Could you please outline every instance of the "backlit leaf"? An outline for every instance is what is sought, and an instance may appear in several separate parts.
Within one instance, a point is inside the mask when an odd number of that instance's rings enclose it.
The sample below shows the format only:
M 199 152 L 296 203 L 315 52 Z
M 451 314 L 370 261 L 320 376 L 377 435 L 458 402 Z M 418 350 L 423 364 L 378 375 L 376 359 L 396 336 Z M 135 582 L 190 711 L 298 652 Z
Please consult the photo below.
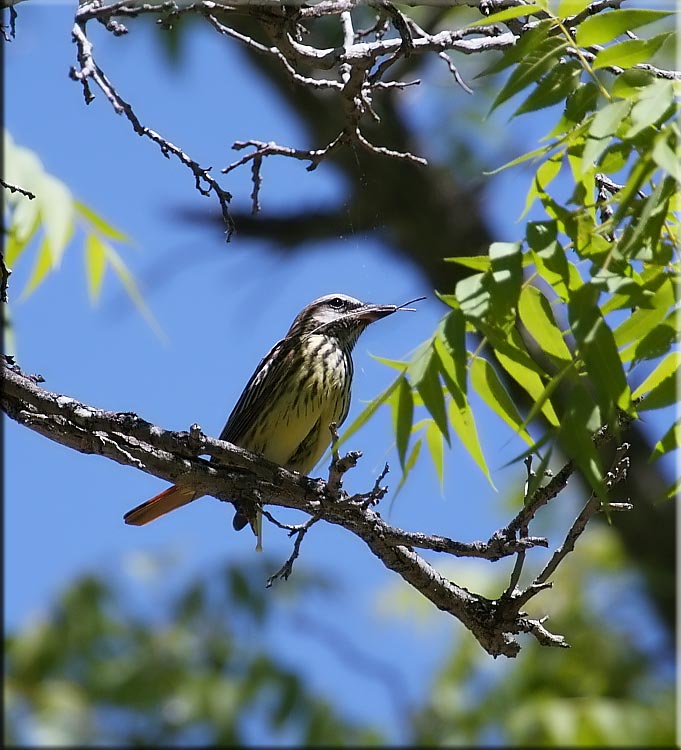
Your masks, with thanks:
M 523 426 L 523 421 L 511 397 L 492 366 L 487 360 L 478 356 L 472 361 L 470 369 L 471 382 L 475 391 L 489 407 L 530 445 L 534 442 L 531 436 Z
M 452 399 L 449 404 L 449 415 L 451 423 L 461 442 L 488 480 L 490 484 L 494 487 L 488 467 L 481 448 L 473 415 L 469 405 L 461 407 Z
M 639 9 L 618 9 L 604 13 L 595 14 L 583 20 L 576 29 L 576 42 L 583 47 L 607 43 L 629 30 L 657 21 L 670 15 L 670 11 Z
M 598 52 L 592 66 L 594 70 L 611 66 L 615 66 L 627 68 L 648 61 L 661 47 L 673 32 L 665 32 L 648 39 L 629 39 L 605 48 Z
M 497 107 L 528 86 L 533 84 L 554 65 L 567 46 L 567 42 L 562 36 L 546 37 L 540 45 L 528 51 L 511 73 L 508 79 L 493 101 L 490 111 L 494 111 Z
M 21 294 L 21 299 L 27 298 L 44 280 L 46 276 L 52 268 L 53 261 L 53 257 L 47 237 L 44 237 L 35 255 L 33 267 L 26 285 Z
M 403 470 L 405 465 L 406 455 L 411 434 L 413 419 L 413 410 L 414 406 L 411 386 L 405 377 L 400 378 L 399 386 L 396 393 L 391 399 L 396 405 L 394 420 L 394 427 L 396 442 L 400 464 Z
M 436 471 L 441 491 L 443 490 L 444 484 L 444 443 L 442 433 L 435 423 L 431 421 L 425 432 L 426 442 L 433 465 Z
M 635 391 L 633 395 L 634 399 L 643 397 L 643 401 L 636 407 L 640 411 L 662 408 L 676 402 L 676 379 L 681 359 L 681 354 L 677 351 L 671 353 L 666 356 Z
M 665 434 L 656 444 L 653 449 L 651 456 L 651 460 L 655 460 L 666 454 L 679 448 L 681 441 L 681 420 L 677 420 L 669 429 Z
M 373 415 L 381 405 L 387 402 L 393 392 L 399 387 L 402 376 L 399 376 L 380 394 L 370 402 L 345 430 L 338 440 L 337 447 L 343 444 L 361 428 Z
M 425 367 L 421 367 L 417 377 L 413 376 L 413 384 L 421 397 L 425 406 L 449 443 L 449 438 L 445 402 L 439 375 L 441 367 L 438 355 L 431 346 L 427 355 L 424 359 L 426 363 Z
M 597 400 L 605 420 L 610 419 L 616 405 L 625 410 L 629 407 L 631 396 L 613 334 L 603 317 L 597 305 L 599 293 L 595 286 L 586 284 L 580 289 L 574 291 L 568 304 L 568 314 L 578 350 L 595 390 Z
M 89 296 L 93 303 L 99 299 L 106 266 L 106 259 L 107 251 L 105 243 L 95 234 L 89 234 L 86 240 L 85 247 L 85 258 L 86 278 Z
M 525 113 L 539 110 L 561 102 L 578 87 L 583 68 L 578 61 L 571 60 L 566 62 L 560 62 L 547 72 L 534 88 L 529 95 L 513 114 L 514 117 Z
M 560 360 L 571 360 L 572 356 L 555 321 L 550 304 L 544 295 L 535 287 L 527 285 L 522 291 L 519 300 L 518 312 L 525 327 L 544 352 Z

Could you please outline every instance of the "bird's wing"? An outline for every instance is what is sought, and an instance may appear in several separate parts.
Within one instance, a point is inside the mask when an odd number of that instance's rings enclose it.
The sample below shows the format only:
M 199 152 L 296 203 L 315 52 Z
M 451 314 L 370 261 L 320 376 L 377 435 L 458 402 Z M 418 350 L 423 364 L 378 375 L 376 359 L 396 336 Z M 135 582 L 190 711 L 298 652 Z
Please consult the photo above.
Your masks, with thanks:
M 263 358 L 252 375 L 230 415 L 220 435 L 220 439 L 239 445 L 240 441 L 266 406 L 269 399 L 273 397 L 275 391 L 281 383 L 285 373 L 292 365 L 295 354 L 294 348 L 290 340 L 284 339 L 275 344 L 272 348 Z

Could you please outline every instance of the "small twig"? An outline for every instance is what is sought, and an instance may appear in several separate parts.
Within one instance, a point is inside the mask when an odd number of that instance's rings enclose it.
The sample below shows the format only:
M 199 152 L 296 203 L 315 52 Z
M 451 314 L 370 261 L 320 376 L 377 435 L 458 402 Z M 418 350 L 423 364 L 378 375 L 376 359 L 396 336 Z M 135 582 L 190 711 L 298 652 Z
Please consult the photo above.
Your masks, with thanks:
M 313 516 L 299 528 L 291 532 L 291 535 L 295 535 L 295 539 L 292 553 L 280 569 L 269 577 L 266 583 L 266 588 L 270 588 L 276 580 L 287 580 L 292 572 L 294 562 L 298 558 L 302 541 L 308 531 L 313 524 L 320 520 L 320 516 Z
M 9 43 L 16 35 L 16 20 L 18 15 L 14 5 L 9 5 L 9 25 L 7 28 L 3 23 L 0 27 L 4 40 Z
M 12 272 L 12 271 L 6 267 L 4 252 L 0 252 L 0 302 L 7 303 L 8 300 L 7 291 L 9 284 L 9 278 Z M 4 311 L 4 315 L 6 315 L 8 311 Z
M 26 197 L 30 200 L 33 200 L 37 197 L 33 193 L 21 187 L 8 182 L 5 180 L 0 178 L 0 185 L 4 188 L 8 189 L 13 193 L 19 193 Z
M 72 37 L 77 46 L 80 69 L 72 67 L 70 71 L 71 78 L 82 83 L 86 105 L 95 99 L 89 84 L 90 80 L 94 81 L 109 101 L 116 112 L 125 115 L 136 133 L 156 143 L 165 157 L 174 156 L 193 173 L 195 180 L 195 187 L 202 195 L 208 196 L 212 191 L 218 199 L 226 227 L 226 238 L 228 242 L 235 228 L 228 205 L 232 197 L 230 193 L 222 188 L 210 174 L 211 167 L 203 168 L 178 147 L 147 126 L 143 126 L 129 103 L 121 97 L 95 61 L 93 55 L 93 46 L 86 34 L 86 21 L 77 20 L 72 29 Z
M 324 148 L 315 150 L 297 149 L 278 145 L 274 142 L 264 142 L 255 140 L 237 141 L 232 144 L 233 150 L 241 150 L 252 146 L 254 150 L 220 170 L 226 174 L 252 160 L 252 180 L 253 188 L 251 193 L 252 209 L 253 214 L 258 213 L 261 209 L 259 197 L 262 180 L 261 171 L 263 158 L 269 156 L 281 156 L 309 162 L 311 163 L 306 167 L 307 171 L 313 171 L 321 161 L 347 138 L 346 133 L 343 131 Z
M 410 56 L 414 49 L 414 42 L 407 18 L 390 2 L 386 0 L 381 0 L 376 4 L 385 9 L 390 16 L 393 26 L 400 36 L 401 42 L 400 46 L 388 57 L 380 63 L 369 77 L 369 82 L 373 84 L 381 79 L 390 67 L 401 58 L 406 58 Z
M 259 200 L 259 195 L 262 182 L 261 171 L 263 156 L 261 155 L 257 155 L 253 158 L 251 167 L 253 188 L 251 194 L 252 208 L 252 212 L 254 215 L 260 212 L 261 208 Z
M 377 505 L 382 498 L 388 493 L 388 486 L 379 486 L 389 471 L 389 466 L 387 462 L 383 469 L 376 479 L 373 488 L 367 493 L 357 493 L 349 498 L 349 502 L 357 503 L 364 509 Z
M 332 422 L 328 427 L 332 437 L 332 460 L 329 469 L 327 484 L 328 493 L 332 499 L 337 500 L 341 499 L 342 481 L 343 475 L 352 468 L 356 467 L 358 459 L 363 455 L 360 451 L 351 451 L 342 457 L 339 456 L 337 445 L 339 437 L 336 423 Z
M 273 525 L 288 532 L 290 536 L 304 529 L 305 523 L 297 524 L 287 524 L 280 521 L 269 512 L 265 508 L 261 506 L 262 515 L 268 519 Z
M 524 565 L 526 552 L 524 548 L 518 551 L 515 563 L 510 578 L 508 586 L 502 595 L 502 599 L 514 596 L 522 571 Z M 524 491 L 524 503 L 527 503 L 530 489 L 535 474 L 532 469 L 532 455 L 528 455 L 524 461 L 526 469 L 527 475 Z M 527 537 L 529 532 L 528 527 L 528 521 L 519 526 L 518 532 L 520 537 Z
M 578 539 L 584 531 L 591 517 L 600 511 L 605 511 L 609 509 L 621 511 L 630 509 L 632 504 L 624 503 L 602 504 L 601 500 L 597 493 L 593 492 L 568 531 L 562 545 L 558 548 L 544 568 L 536 577 L 533 585 L 541 584 L 549 579 L 562 561 L 574 548 Z M 607 475 L 605 488 L 610 489 L 616 484 L 626 478 L 629 466 L 629 459 L 625 454 L 629 447 L 629 443 L 623 443 L 617 450 L 611 471 Z
M 440 52 L 437 56 L 446 63 L 457 84 L 467 93 L 471 95 L 475 93 L 464 81 L 450 57 L 446 52 Z
M 428 162 L 425 158 L 419 157 L 409 152 L 401 152 L 384 147 L 378 146 L 368 141 L 358 127 L 354 132 L 354 138 L 367 150 L 373 153 L 394 158 L 406 160 L 423 166 L 427 166 Z

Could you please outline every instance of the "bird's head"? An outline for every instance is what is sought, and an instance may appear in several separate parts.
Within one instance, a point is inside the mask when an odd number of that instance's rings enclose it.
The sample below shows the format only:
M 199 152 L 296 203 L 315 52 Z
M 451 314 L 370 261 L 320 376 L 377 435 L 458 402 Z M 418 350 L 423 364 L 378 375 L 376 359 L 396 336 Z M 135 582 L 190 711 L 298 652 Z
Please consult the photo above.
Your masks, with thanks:
M 334 293 L 319 298 L 310 303 L 299 313 L 288 332 L 287 337 L 293 334 L 300 335 L 322 334 L 336 338 L 353 346 L 359 334 L 371 323 L 405 307 L 392 305 L 379 305 L 363 302 L 351 296 L 339 293 Z

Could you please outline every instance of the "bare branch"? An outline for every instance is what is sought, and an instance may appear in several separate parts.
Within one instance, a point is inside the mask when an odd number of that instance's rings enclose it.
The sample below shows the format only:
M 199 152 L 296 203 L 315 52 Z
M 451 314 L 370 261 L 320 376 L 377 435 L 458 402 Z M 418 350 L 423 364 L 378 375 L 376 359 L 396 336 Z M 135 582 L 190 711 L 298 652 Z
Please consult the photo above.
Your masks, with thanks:
M 24 196 L 31 200 L 36 198 L 35 194 L 19 186 L 17 186 L 8 182 L 3 179 L 0 179 L 0 185 L 4 188 L 8 189 L 13 193 L 19 193 Z
M 613 504 L 604 506 L 596 493 L 592 493 L 589 499 L 571 526 L 561 547 L 557 549 L 542 571 L 535 578 L 534 584 L 541 584 L 548 580 L 566 556 L 574 549 L 576 542 L 583 532 L 592 516 L 598 512 L 612 510 L 629 510 L 632 506 L 628 504 Z M 608 490 L 621 481 L 625 480 L 629 465 L 629 459 L 625 454 L 629 447 L 629 443 L 623 443 L 616 451 L 613 467 L 608 474 L 606 481 L 606 486 Z
M 229 240 L 235 228 L 228 206 L 232 196 L 229 192 L 221 188 L 218 182 L 209 174 L 211 167 L 203 168 L 178 147 L 147 126 L 143 126 L 129 103 L 119 95 L 93 57 L 93 46 L 86 35 L 85 22 L 77 20 L 72 29 L 73 39 L 78 48 L 79 69 L 72 67 L 70 71 L 71 78 L 82 83 L 86 105 L 95 99 L 90 87 L 90 79 L 99 87 L 118 114 L 124 114 L 138 135 L 148 138 L 157 144 L 165 157 L 174 156 L 193 173 L 195 180 L 195 187 L 202 195 L 208 196 L 212 191 L 218 199 L 226 227 L 226 239 Z
M 197 190 L 206 195 L 212 192 L 218 197 L 229 236 L 234 229 L 227 205 L 231 197 L 208 173 L 182 151 L 140 123 L 127 102 L 120 97 L 93 60 L 92 46 L 85 35 L 85 24 L 95 19 L 117 36 L 128 31 L 114 17 L 155 16 L 162 27 L 170 28 L 180 17 L 193 14 L 203 17 L 219 33 L 262 55 L 275 59 L 295 84 L 313 90 L 327 90 L 340 101 L 344 116 L 339 135 L 324 147 L 304 150 L 255 141 L 236 141 L 255 147 L 253 152 L 222 169 L 225 174 L 251 161 L 252 185 L 251 201 L 253 214 L 260 210 L 261 171 L 263 156 L 278 155 L 310 162 L 307 169 L 311 171 L 336 148 L 355 144 L 374 155 L 425 165 L 427 161 L 418 155 L 377 144 L 367 138 L 362 123 L 368 117 L 381 121 L 372 98 L 377 92 L 414 86 L 419 81 L 387 80 L 397 63 L 415 55 L 435 54 L 446 63 L 456 83 L 470 95 L 473 90 L 464 82 L 449 52 L 456 52 L 467 55 L 509 48 L 549 16 L 546 11 L 533 7 L 524 18 L 509 19 L 505 24 L 483 22 L 475 26 L 429 32 L 388 0 L 325 0 L 313 4 L 268 2 L 252 3 L 197 0 L 187 3 L 171 0 L 161 3 L 140 3 L 122 0 L 108 4 L 99 0 L 82 3 L 77 12 L 73 36 L 79 47 L 80 70 L 71 75 L 82 83 L 86 102 L 94 98 L 88 81 L 93 81 L 102 89 L 116 111 L 126 115 L 136 132 L 156 142 L 165 156 L 174 155 L 194 173 Z M 316 46 L 305 39 L 304 34 L 317 20 L 331 16 L 340 26 L 341 43 L 330 47 Z M 484 17 L 502 9 L 524 5 L 522 0 L 461 0 L 457 4 L 478 7 Z M 590 5 L 564 22 L 567 28 L 574 28 L 587 17 L 619 5 L 622 0 L 595 0 Z M 352 12 L 365 3 L 377 10 L 376 21 L 368 29 L 355 30 Z M 567 47 L 564 54 L 593 61 L 597 47 L 581 50 Z M 662 70 L 646 64 L 637 66 L 663 78 L 678 79 L 681 73 Z M 243 15 L 255 22 L 254 30 L 247 33 L 235 27 Z M 609 71 L 617 75 L 623 72 L 622 68 L 610 66 Z
M 291 574 L 293 569 L 293 565 L 300 553 L 300 549 L 302 541 L 307 532 L 313 524 L 320 520 L 320 516 L 314 515 L 307 522 L 296 529 L 290 532 L 290 535 L 295 535 L 294 547 L 290 556 L 278 571 L 269 577 L 266 583 L 266 588 L 270 588 L 276 580 L 287 580 Z

